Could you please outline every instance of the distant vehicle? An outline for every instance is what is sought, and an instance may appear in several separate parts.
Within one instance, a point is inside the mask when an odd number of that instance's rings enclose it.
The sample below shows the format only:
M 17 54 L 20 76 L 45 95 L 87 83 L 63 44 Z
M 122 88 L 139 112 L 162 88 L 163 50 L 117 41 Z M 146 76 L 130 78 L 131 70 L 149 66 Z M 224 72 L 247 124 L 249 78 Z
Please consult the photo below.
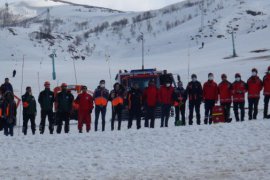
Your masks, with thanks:
M 171 82 L 173 87 L 176 87 L 176 83 L 174 78 L 174 74 L 166 72 L 168 71 L 166 70 L 161 70 L 161 71 L 154 69 L 145 69 L 143 70 L 119 71 L 115 78 L 116 82 L 120 83 L 126 90 L 127 93 L 131 88 L 132 84 L 137 83 L 142 91 L 147 87 L 148 87 L 148 83 L 150 80 L 154 80 L 158 89 L 161 85 L 165 85 L 168 80 Z M 127 101 L 125 103 L 126 106 L 123 112 L 123 120 L 127 120 L 128 116 Z M 161 107 L 162 106 L 158 105 L 155 114 L 156 118 L 160 118 L 161 116 Z M 171 116 L 174 116 L 174 112 L 172 107 L 171 112 Z M 143 120 L 145 116 L 145 112 L 144 111 L 142 115 Z M 178 79 L 180 79 L 180 77 L 178 74 Z

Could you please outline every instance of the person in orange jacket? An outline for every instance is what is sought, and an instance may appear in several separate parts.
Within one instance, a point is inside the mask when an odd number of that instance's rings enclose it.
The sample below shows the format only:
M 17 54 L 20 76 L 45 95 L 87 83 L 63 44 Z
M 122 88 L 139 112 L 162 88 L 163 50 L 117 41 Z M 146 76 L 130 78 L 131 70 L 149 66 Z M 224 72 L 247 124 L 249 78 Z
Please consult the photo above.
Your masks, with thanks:
M 245 82 L 241 80 L 241 76 L 238 72 L 236 75 L 235 73 L 235 81 L 232 85 L 232 92 L 233 102 L 233 106 L 235 117 L 237 122 L 240 121 L 239 114 L 239 108 L 241 112 L 241 121 L 244 121 L 245 115 L 245 95 L 247 91 L 247 86 Z
M 264 97 L 264 119 L 270 119 L 270 115 L 268 115 L 268 111 L 270 96 L 270 66 L 269 66 L 266 74 L 263 79 Z
M 110 92 L 109 99 L 111 101 L 112 105 L 112 112 L 111 129 L 113 132 L 114 128 L 114 124 L 116 116 L 117 116 L 118 120 L 118 130 L 121 130 L 122 116 L 122 111 L 124 107 L 124 97 L 125 91 L 124 87 L 119 84 L 120 83 L 115 83 L 114 85 L 114 89 Z
M 162 85 L 159 91 L 159 101 L 161 104 L 161 127 L 168 127 L 168 123 L 170 116 L 170 111 L 174 101 L 174 88 L 172 86 L 172 82 L 168 80 L 167 79 L 166 84 Z
M 258 72 L 256 68 L 253 68 L 252 71 L 252 76 L 248 79 L 247 84 L 248 97 L 249 113 L 248 111 L 249 116 L 249 120 L 253 120 L 252 119 L 256 120 L 257 118 L 258 110 L 258 106 L 260 98 L 260 93 L 263 87 L 263 83 L 261 79 L 257 76 Z
M 89 132 L 91 128 L 91 115 L 93 108 L 93 97 L 88 93 L 87 92 L 87 88 L 88 87 L 84 86 L 82 88 L 82 93 L 78 95 L 75 101 L 75 102 L 78 106 L 78 127 L 79 133 L 82 133 L 83 124 L 85 123 L 86 125 L 86 131 Z
M 214 76 L 213 73 L 209 73 L 208 76 L 208 81 L 204 83 L 203 88 L 203 98 L 205 105 L 205 115 L 204 124 L 212 124 L 212 112 L 213 108 L 217 102 L 218 98 L 218 88 L 217 84 L 214 80 Z
M 230 117 L 230 112 L 232 100 L 232 96 L 231 91 L 232 84 L 227 80 L 227 75 L 223 73 L 221 77 L 222 81 L 218 86 L 219 98 L 220 104 L 224 109 L 225 118 L 225 122 L 230 122 L 233 120 Z

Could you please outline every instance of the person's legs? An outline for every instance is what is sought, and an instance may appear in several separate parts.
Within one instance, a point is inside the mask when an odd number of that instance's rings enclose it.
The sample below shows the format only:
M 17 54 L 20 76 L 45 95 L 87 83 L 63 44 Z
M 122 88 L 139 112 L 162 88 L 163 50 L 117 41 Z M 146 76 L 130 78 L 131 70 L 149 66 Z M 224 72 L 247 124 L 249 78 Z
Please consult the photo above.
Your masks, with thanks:
M 189 102 L 189 125 L 192 125 L 193 123 L 193 116 L 195 105 L 195 103 L 191 102 Z
M 239 115 L 238 109 L 239 107 L 239 103 L 238 102 L 234 102 L 233 104 L 233 108 L 235 116 L 236 121 L 238 122 L 240 120 Z
M 258 111 L 259 98 L 256 98 L 254 101 L 254 110 L 253 119 L 257 120 L 255 119 L 257 119 Z

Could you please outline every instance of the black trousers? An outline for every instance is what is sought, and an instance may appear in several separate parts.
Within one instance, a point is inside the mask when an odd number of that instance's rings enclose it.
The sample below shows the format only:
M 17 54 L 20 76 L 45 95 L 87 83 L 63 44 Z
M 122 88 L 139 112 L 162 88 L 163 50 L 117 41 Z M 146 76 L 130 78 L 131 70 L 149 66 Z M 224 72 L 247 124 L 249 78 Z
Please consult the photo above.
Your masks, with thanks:
M 24 112 L 23 117 L 23 126 L 22 131 L 24 134 L 25 136 L 27 133 L 28 126 L 28 122 L 30 119 L 31 126 L 32 134 L 35 134 L 36 129 L 35 118 L 35 114 L 25 114 Z
M 149 127 L 149 119 L 150 121 L 150 128 L 154 128 L 155 124 L 155 113 L 156 107 L 152 107 L 146 106 L 146 110 L 145 121 L 145 127 Z
M 68 112 L 57 112 L 57 122 L 56 120 L 57 124 L 56 122 L 57 126 L 57 130 L 56 130 L 58 134 L 61 134 L 63 122 L 65 122 L 64 128 L 64 132 L 67 133 L 69 133 L 69 127 L 70 117 L 70 113 Z
M 49 130 L 51 134 L 53 134 L 54 128 L 54 124 L 53 111 L 51 110 L 41 110 L 41 120 L 39 128 L 41 134 L 43 134 L 45 129 L 46 122 L 46 118 L 48 115 L 49 126 Z
M 200 107 L 201 103 L 199 102 L 194 102 L 190 101 L 189 104 L 189 125 L 192 125 L 193 123 L 193 118 L 194 108 L 196 113 L 197 124 L 200 125 L 201 120 L 200 122 L 201 117 L 200 112 Z
M 164 121 L 165 123 L 165 127 L 168 127 L 168 123 L 170 116 L 171 105 L 169 104 L 163 104 L 161 107 L 161 127 L 164 127 Z
M 9 135 L 12 136 L 14 135 L 14 130 L 13 132 L 14 126 L 14 124 L 12 123 L 5 122 L 4 125 L 4 135 L 7 136 Z
M 258 111 L 259 98 L 248 98 L 249 112 L 248 110 L 249 120 L 256 119 L 257 119 Z
M 140 129 L 141 127 L 141 112 L 140 108 L 136 109 L 133 109 L 129 110 L 129 117 L 128 124 L 128 128 L 129 130 L 132 126 L 133 119 L 136 118 L 136 121 L 137 129 Z
M 118 123 L 118 130 L 121 130 L 122 116 L 122 109 L 123 109 L 122 105 L 117 105 L 119 106 L 112 107 L 112 113 L 111 128 L 112 132 L 114 129 L 114 123 L 117 115 Z
M 267 118 L 269 116 L 268 113 L 268 109 L 269 105 L 270 95 L 266 95 L 264 98 L 264 118 Z
M 182 125 L 185 125 L 186 124 L 185 117 L 186 104 L 185 103 L 180 106 L 175 106 L 175 125 L 177 121 L 180 121 L 180 115 L 181 113 L 181 117 Z
M 245 102 L 234 102 L 233 105 L 234 112 L 236 121 L 239 121 L 240 120 L 239 115 L 239 110 L 240 108 L 241 116 L 241 121 L 244 121 L 245 115 Z
M 105 131 L 105 122 L 106 110 L 106 106 L 96 106 L 95 109 L 95 131 L 99 130 L 98 129 L 98 122 L 100 114 L 101 114 L 102 124 L 102 131 Z
M 205 100 L 205 115 L 204 124 L 212 124 L 212 112 L 215 105 L 215 100 Z
M 225 121 L 225 122 L 229 122 L 228 123 L 231 121 L 230 116 L 231 102 L 227 103 L 221 103 L 221 107 L 222 105 L 224 109 Z

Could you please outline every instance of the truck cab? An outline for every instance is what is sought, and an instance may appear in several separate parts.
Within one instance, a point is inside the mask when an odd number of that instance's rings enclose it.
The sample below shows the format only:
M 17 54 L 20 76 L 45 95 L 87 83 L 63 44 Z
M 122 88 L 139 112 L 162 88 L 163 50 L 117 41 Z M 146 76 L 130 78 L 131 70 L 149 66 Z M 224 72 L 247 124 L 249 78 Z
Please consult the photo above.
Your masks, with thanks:
M 118 74 L 116 76 L 115 80 L 123 86 L 127 93 L 131 88 L 132 84 L 136 83 L 137 84 L 138 84 L 141 90 L 144 91 L 144 89 L 148 87 L 148 83 L 150 80 L 154 80 L 158 89 L 161 87 L 159 86 L 165 85 L 167 81 L 171 82 L 173 87 L 176 87 L 176 83 L 174 79 L 174 75 L 172 73 L 168 73 L 167 70 L 148 69 L 145 69 L 141 70 L 134 70 L 128 71 L 126 70 L 122 71 L 120 70 Z M 160 118 L 161 116 L 161 107 L 162 106 L 158 105 L 155 114 L 156 118 Z M 122 115 L 124 121 L 128 119 L 128 110 L 129 109 L 125 108 Z M 175 116 L 174 115 L 173 107 L 171 111 L 171 116 Z M 143 112 L 142 117 L 144 120 L 145 114 L 145 112 Z

